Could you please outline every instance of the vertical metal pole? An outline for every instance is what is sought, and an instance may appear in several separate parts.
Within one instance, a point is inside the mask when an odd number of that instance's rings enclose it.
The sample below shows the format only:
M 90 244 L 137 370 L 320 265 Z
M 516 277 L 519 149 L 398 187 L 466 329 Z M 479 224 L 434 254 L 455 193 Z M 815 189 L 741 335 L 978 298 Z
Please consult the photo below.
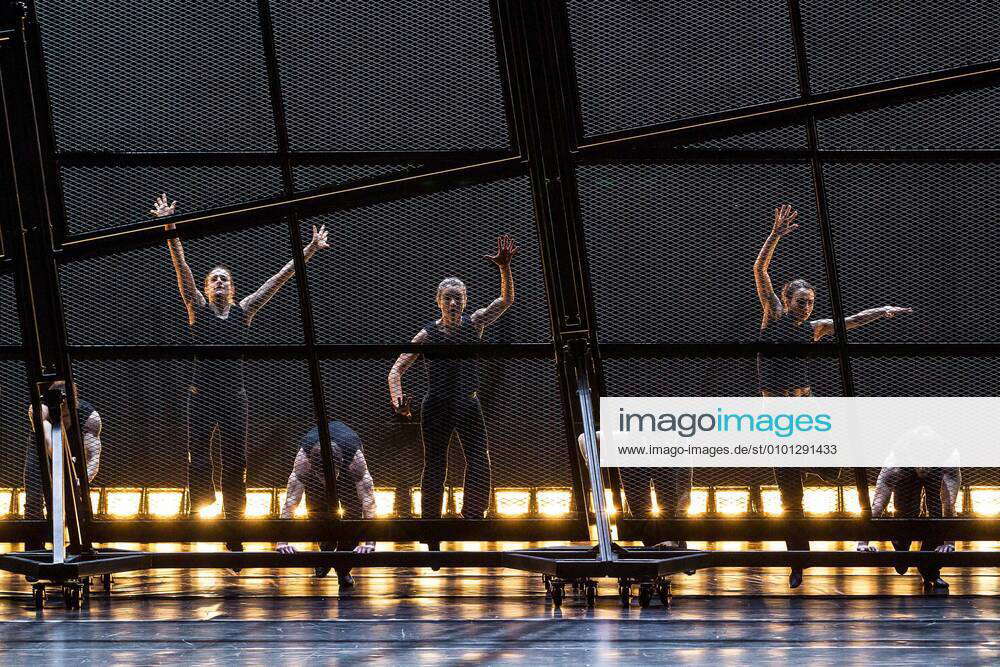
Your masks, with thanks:
M 52 504 L 50 508 L 52 527 L 53 563 L 64 563 L 66 554 L 64 538 L 65 524 L 65 481 L 63 431 L 61 419 L 56 416 L 61 413 L 59 404 L 52 405 L 55 401 L 47 400 L 47 406 L 49 413 L 49 420 L 52 425 L 51 437 L 52 453 L 51 457 L 52 465 Z
M 830 226 L 822 163 L 819 153 L 815 114 L 810 113 L 806 122 L 808 144 L 810 155 L 810 163 L 817 208 L 817 215 L 820 228 L 823 254 L 833 314 L 839 368 L 841 375 L 843 395 L 847 397 L 855 396 L 856 392 L 847 344 L 845 317 L 841 295 L 832 231 Z M 788 11 L 792 29 L 801 99 L 808 100 L 811 94 L 808 64 L 799 0 L 788 0 Z M 854 468 L 855 479 L 862 514 L 870 516 L 871 508 L 866 468 Z
M 585 452 L 587 460 L 591 492 L 593 497 L 598 544 L 599 559 L 606 562 L 614 559 L 610 529 L 610 518 L 606 509 L 596 432 L 593 415 L 593 406 L 585 358 L 578 366 L 578 393 L 583 420 Z

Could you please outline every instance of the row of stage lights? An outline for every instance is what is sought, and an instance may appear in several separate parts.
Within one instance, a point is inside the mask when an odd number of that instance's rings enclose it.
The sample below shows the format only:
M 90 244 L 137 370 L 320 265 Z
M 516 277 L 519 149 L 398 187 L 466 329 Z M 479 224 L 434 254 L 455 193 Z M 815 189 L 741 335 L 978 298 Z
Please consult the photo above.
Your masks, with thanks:
M 181 489 L 147 488 L 106 488 L 91 490 L 91 504 L 99 516 L 118 518 L 169 518 L 178 516 L 184 507 L 185 491 Z M 494 513 L 500 517 L 561 517 L 570 514 L 572 494 L 569 488 L 499 488 L 494 490 Z M 738 516 L 749 514 L 752 505 L 750 489 L 743 487 L 694 487 L 692 493 L 688 516 L 701 516 L 709 513 L 713 504 L 715 515 Z M 860 503 L 852 487 L 814 486 L 805 488 L 803 503 L 806 514 L 817 516 L 835 514 L 860 515 Z M 958 496 L 956 512 L 961 515 L 967 505 L 971 515 L 982 517 L 1000 517 L 1000 486 L 971 486 Z M 248 489 L 246 515 L 251 518 L 277 518 L 285 500 L 284 489 Z M 22 489 L 0 488 L 0 516 L 16 517 L 23 515 L 25 493 Z M 396 490 L 391 488 L 375 488 L 376 512 L 379 518 L 397 517 Z M 780 493 L 777 487 L 762 486 L 760 490 L 760 503 L 764 516 L 782 515 Z M 462 487 L 449 487 L 442 500 L 442 513 L 447 516 L 461 511 L 463 496 Z M 421 490 L 413 487 L 410 491 L 409 516 L 420 517 Z M 221 516 L 221 496 L 217 494 L 216 503 L 198 514 L 204 520 Z M 294 516 L 300 518 L 307 516 L 306 503 L 301 502 Z M 606 490 L 606 504 L 614 516 L 611 490 Z M 654 507 L 658 507 L 655 492 L 651 492 Z

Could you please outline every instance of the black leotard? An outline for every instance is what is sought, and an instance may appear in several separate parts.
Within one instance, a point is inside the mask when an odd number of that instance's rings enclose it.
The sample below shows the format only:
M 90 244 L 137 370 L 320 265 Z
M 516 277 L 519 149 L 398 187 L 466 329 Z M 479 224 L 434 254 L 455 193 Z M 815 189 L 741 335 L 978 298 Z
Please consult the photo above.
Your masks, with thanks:
M 231 304 L 226 318 L 218 317 L 211 305 L 206 303 L 197 314 L 191 333 L 194 345 L 240 345 L 245 342 L 247 329 L 245 313 L 239 304 Z M 200 359 L 195 356 L 192 384 L 196 387 L 204 386 L 216 390 L 230 389 L 235 392 L 244 391 L 243 359 Z
M 479 382 L 479 364 L 476 358 L 435 358 L 432 352 L 424 355 L 429 380 L 428 395 L 437 398 L 451 398 L 469 396 L 478 390 Z M 433 321 L 425 325 L 424 329 L 427 333 L 426 344 L 456 344 L 480 342 L 480 334 L 468 315 L 463 315 L 457 328 L 450 331 L 444 331 Z
M 810 386 L 809 359 L 804 357 L 782 357 L 780 350 L 773 353 L 758 352 L 757 360 L 759 384 L 760 390 L 780 394 L 790 390 Z M 813 328 L 808 321 L 797 325 L 789 314 L 785 314 L 776 320 L 772 320 L 767 327 L 760 332 L 759 341 L 772 343 L 813 342 Z

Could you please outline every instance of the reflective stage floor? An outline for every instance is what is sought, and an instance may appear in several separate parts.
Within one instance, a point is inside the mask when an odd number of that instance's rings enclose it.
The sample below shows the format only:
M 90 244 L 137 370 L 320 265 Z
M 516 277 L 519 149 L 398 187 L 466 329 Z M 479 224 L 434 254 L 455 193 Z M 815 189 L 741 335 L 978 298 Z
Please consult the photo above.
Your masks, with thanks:
M 806 661 L 810 664 L 868 663 L 877 664 L 997 663 L 1000 652 L 1000 573 L 993 569 L 944 570 L 952 589 L 949 597 L 924 597 L 917 574 L 900 576 L 891 570 L 856 568 L 814 568 L 807 571 L 803 587 L 789 591 L 786 570 L 746 568 L 709 570 L 673 578 L 673 605 L 621 608 L 613 580 L 602 580 L 596 608 L 588 609 L 583 598 L 569 597 L 559 611 L 547 600 L 540 577 L 509 570 L 356 569 L 356 588 L 340 593 L 335 576 L 317 580 L 309 570 L 245 570 L 238 576 L 223 570 L 158 570 L 117 575 L 110 599 L 96 591 L 88 608 L 67 612 L 56 599 L 40 614 L 32 608 L 29 584 L 22 578 L 0 573 L 0 640 L 5 664 L 57 663 L 62 664 L 301 664 L 309 662 L 545 664 L 573 662 L 582 665 L 626 661 L 743 664 L 777 660 Z M 717 543 L 714 548 L 782 548 L 782 544 Z M 465 543 L 467 549 L 542 547 L 514 542 L 495 545 Z M 215 550 L 219 545 L 168 545 L 173 549 Z M 813 549 L 850 548 L 843 543 L 813 543 Z M 978 543 L 977 548 L 998 549 L 998 544 Z M 247 545 L 248 549 L 268 549 L 269 545 Z M 406 544 L 394 548 L 411 549 L 424 547 Z

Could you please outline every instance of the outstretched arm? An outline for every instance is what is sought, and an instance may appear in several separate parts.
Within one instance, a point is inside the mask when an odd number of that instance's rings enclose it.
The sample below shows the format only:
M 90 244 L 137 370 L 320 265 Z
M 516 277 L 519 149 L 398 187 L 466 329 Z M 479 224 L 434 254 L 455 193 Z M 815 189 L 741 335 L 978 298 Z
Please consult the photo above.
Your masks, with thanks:
M 881 319 L 888 319 L 903 314 L 909 314 L 913 312 L 912 308 L 907 307 L 883 306 L 862 311 L 854 315 L 844 318 L 845 326 L 848 330 L 860 327 Z M 834 333 L 835 329 L 833 319 L 812 320 L 815 340 Z
M 241 300 L 240 305 L 244 311 L 247 325 L 249 325 L 257 311 L 269 301 L 295 273 L 294 260 L 290 260 L 280 271 L 270 278 L 254 292 Z M 314 224 L 312 238 L 303 250 L 304 259 L 307 263 L 318 250 L 328 248 L 328 234 L 323 225 L 318 231 Z
M 206 302 L 204 297 L 197 287 L 191 269 L 187 263 L 182 244 L 179 238 L 169 238 L 167 242 L 178 283 L 179 292 L 188 314 L 190 324 L 194 324 L 195 314 L 195 309 L 204 306 Z M 165 192 L 156 201 L 150 213 L 157 217 L 164 217 L 174 214 L 176 207 L 176 200 L 168 205 Z M 175 224 L 169 223 L 164 226 L 169 232 L 175 229 Z
M 41 420 L 43 432 L 43 438 L 47 454 L 51 457 L 52 449 L 52 445 L 51 436 L 52 426 L 49 420 L 49 412 L 46 404 L 42 401 L 41 408 Z M 32 431 L 34 430 L 33 411 L 33 405 L 28 405 L 28 418 Z
M 304 451 L 300 449 L 293 464 L 293 468 L 288 480 L 286 490 L 286 499 L 281 511 L 280 518 L 285 519 L 291 519 L 304 493 L 304 484 L 302 480 L 309 471 L 310 464 Z M 277 543 L 277 551 L 281 553 L 296 553 L 295 548 L 284 541 Z
M 406 418 L 412 416 L 411 397 L 403 393 L 401 382 L 402 375 L 411 367 L 419 357 L 419 353 L 404 353 L 399 355 L 388 375 L 388 381 L 391 403 L 396 414 Z M 425 342 L 428 334 L 426 330 L 422 329 L 410 342 L 421 344 Z
M 376 519 L 376 506 L 373 481 L 362 451 L 359 448 L 348 469 L 354 483 L 362 508 L 362 519 Z M 353 549 L 357 553 L 369 553 L 375 550 L 375 542 L 369 539 Z
M 754 272 L 757 294 L 763 310 L 762 328 L 770 320 L 781 316 L 783 307 L 780 299 L 774 290 L 769 273 L 769 266 L 779 240 L 799 227 L 799 224 L 793 224 L 799 214 L 787 204 L 775 209 L 775 217 L 772 230 L 761 249 L 754 264 Z
M 514 303 L 514 287 L 511 269 L 511 260 L 518 253 L 519 249 L 509 235 L 502 235 L 497 242 L 497 254 L 493 256 L 488 255 L 483 257 L 499 267 L 501 279 L 501 295 L 486 307 L 476 310 L 470 318 L 471 322 L 481 330 L 495 321 Z
M 898 474 L 899 468 L 893 467 L 883 467 L 879 474 L 876 484 L 875 494 L 871 504 L 872 518 L 880 518 L 886 510 L 894 488 Z M 877 551 L 876 547 L 872 545 L 866 540 L 860 540 L 857 544 L 856 551 Z

